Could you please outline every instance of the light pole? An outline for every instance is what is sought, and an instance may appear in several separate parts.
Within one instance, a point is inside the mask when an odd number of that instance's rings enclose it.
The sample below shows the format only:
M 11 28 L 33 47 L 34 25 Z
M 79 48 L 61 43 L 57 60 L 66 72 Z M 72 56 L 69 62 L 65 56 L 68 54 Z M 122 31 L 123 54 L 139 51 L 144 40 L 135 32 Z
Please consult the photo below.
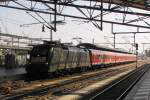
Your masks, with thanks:
M 54 40 L 53 39 L 52 33 L 52 29 L 50 29 L 50 41 Z
M 95 41 L 95 40 L 93 37 L 92 42 L 93 45 Z
M 136 50 L 136 67 L 137 69 L 138 57 L 138 44 L 137 43 L 135 44 Z
M 114 47 L 115 49 L 115 44 L 116 34 L 114 32 Z
M 115 42 L 116 36 L 116 35 L 113 31 L 114 26 L 113 25 L 112 23 L 111 26 L 111 33 L 115 36 L 113 37 L 114 41 L 113 47 L 115 48 L 115 44 L 116 40 Z

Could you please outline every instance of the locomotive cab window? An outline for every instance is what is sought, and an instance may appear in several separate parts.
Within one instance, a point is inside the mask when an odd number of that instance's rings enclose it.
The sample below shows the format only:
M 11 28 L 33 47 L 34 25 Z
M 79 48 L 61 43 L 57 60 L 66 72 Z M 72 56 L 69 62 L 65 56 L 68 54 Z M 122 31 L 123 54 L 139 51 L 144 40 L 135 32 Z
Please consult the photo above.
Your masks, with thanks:
M 45 46 L 37 46 L 33 48 L 31 52 L 31 56 L 38 56 L 36 55 L 42 56 L 46 56 L 48 54 L 49 48 Z
M 33 63 L 46 63 L 47 62 L 49 50 L 50 48 L 46 46 L 36 46 L 32 49 L 31 54 L 30 62 Z

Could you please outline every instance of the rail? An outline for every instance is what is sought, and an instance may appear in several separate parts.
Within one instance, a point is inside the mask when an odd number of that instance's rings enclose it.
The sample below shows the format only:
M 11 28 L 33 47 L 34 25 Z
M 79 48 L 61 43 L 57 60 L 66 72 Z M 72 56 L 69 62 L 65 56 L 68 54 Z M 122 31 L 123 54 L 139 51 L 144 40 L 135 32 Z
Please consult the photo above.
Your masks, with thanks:
M 88 99 L 91 100 L 122 100 L 132 88 L 144 74 L 144 73 L 148 71 L 150 65 L 146 64 L 146 65 L 141 66 L 143 67 L 138 68 L 132 72 L 122 78 L 113 84 L 109 86 L 103 90 L 96 94 L 90 98 Z

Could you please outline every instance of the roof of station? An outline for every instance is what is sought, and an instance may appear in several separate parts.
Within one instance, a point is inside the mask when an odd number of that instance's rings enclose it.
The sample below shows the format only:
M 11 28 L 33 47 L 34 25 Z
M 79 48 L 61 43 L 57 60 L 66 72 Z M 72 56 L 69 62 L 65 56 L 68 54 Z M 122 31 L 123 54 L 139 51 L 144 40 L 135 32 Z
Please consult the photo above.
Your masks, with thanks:
M 118 4 L 119 5 L 131 7 L 142 9 L 146 10 L 150 10 L 150 0 L 97 0 L 97 1 L 101 2 L 102 1 L 106 3 Z M 0 0 L 0 2 L 5 2 L 12 1 L 14 0 Z M 46 0 L 40 0 L 43 1 L 48 1 Z M 35 1 L 37 0 L 33 0 Z M 86 0 L 88 1 L 90 0 Z M 92 0 L 94 1 L 96 0 L 94 0 Z
M 118 4 L 119 5 L 131 7 L 142 9 L 146 10 L 150 10 L 150 0 L 99 0 L 97 1 L 102 1 L 106 3 Z
M 0 2 L 4 2 L 11 1 L 13 0 L 0 0 Z

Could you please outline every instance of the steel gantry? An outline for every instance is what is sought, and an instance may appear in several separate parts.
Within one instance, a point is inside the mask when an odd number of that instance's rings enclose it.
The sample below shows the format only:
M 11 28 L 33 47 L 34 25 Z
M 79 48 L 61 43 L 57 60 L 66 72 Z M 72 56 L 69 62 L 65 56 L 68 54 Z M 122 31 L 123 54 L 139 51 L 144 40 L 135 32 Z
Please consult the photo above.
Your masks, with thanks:
M 57 24 L 62 23 L 65 21 L 65 17 L 68 17 L 85 20 L 82 22 L 88 23 L 92 23 L 95 27 L 100 29 L 101 31 L 103 28 L 103 22 L 105 23 L 109 23 L 122 25 L 129 26 L 145 28 L 150 28 L 150 25 L 146 20 L 150 18 L 150 13 L 147 11 L 150 10 L 149 5 L 149 0 L 1 0 L 0 7 L 4 7 L 22 10 L 26 11 L 26 13 L 32 17 L 37 20 L 38 23 L 54 31 L 58 30 L 56 29 Z M 115 15 L 116 13 L 119 14 L 119 19 L 109 18 L 107 16 Z M 50 15 L 50 20 L 46 20 L 43 16 L 42 14 Z M 132 7 L 140 9 L 140 11 L 138 10 L 133 10 Z M 131 16 L 135 16 L 135 17 L 128 19 L 129 14 Z M 141 25 L 139 22 L 143 21 L 145 25 Z M 61 16 L 61 20 L 57 18 Z M 141 9 L 145 11 L 141 12 Z M 121 20 L 120 18 L 121 15 Z

